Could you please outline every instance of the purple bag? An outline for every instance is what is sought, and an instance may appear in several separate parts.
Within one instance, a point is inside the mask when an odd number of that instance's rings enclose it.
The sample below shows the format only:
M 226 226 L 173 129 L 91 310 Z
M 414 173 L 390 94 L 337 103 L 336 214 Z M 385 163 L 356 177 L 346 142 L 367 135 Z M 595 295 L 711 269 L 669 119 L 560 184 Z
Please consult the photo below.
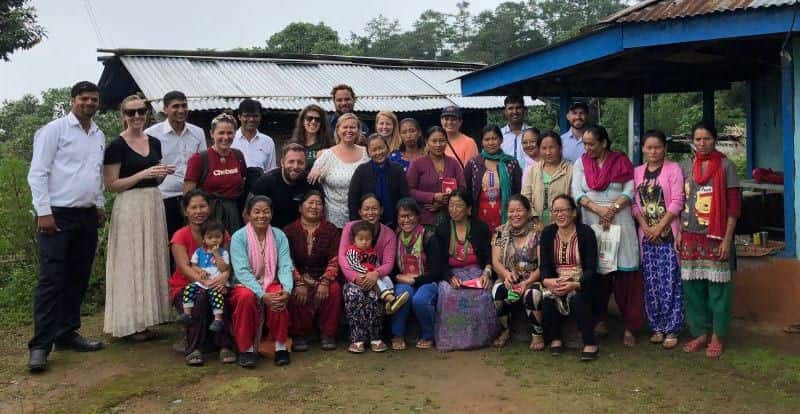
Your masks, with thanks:
M 437 349 L 441 351 L 462 350 L 473 349 L 488 346 L 499 333 L 499 324 L 497 320 L 495 306 L 489 291 L 480 289 L 453 289 L 447 281 L 441 281 L 438 285 L 438 291 L 437 310 L 434 335 Z M 462 281 L 480 277 L 482 270 L 476 266 L 451 269 L 453 275 Z

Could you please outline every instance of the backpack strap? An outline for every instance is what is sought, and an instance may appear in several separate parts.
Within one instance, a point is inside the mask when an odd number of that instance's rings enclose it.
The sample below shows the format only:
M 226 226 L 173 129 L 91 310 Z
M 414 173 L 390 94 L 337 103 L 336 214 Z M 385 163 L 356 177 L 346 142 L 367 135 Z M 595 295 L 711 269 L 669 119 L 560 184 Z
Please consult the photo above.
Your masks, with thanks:
M 201 188 L 204 182 L 208 175 L 209 165 L 209 156 L 207 150 L 203 150 L 199 152 L 199 154 L 202 162 L 202 166 L 201 175 L 197 184 L 197 188 Z

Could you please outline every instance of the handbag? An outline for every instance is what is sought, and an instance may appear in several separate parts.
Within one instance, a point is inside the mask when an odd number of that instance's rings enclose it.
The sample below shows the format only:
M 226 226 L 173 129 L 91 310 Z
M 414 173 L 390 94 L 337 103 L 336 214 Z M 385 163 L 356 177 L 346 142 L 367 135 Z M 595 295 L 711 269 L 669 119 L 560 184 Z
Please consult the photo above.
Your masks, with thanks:
M 601 224 L 593 224 L 590 228 L 595 232 L 598 245 L 598 274 L 605 275 L 618 270 L 617 265 L 621 234 L 621 226 L 613 224 L 612 223 L 606 231 Z

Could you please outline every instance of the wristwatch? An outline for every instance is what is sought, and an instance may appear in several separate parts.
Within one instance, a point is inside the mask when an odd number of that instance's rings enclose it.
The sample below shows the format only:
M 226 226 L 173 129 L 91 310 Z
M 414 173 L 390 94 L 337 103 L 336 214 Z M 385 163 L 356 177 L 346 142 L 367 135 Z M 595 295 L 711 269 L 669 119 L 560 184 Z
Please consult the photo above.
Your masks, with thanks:
M 617 211 L 619 211 L 621 209 L 621 205 L 619 203 L 615 202 L 613 205 L 614 209 Z

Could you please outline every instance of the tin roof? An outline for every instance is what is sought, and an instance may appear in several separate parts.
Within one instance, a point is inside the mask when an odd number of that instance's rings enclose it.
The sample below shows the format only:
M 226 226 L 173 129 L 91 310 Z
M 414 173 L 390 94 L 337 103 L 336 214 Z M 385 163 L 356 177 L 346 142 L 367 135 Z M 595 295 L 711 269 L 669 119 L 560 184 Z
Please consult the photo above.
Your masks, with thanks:
M 461 97 L 458 77 L 485 65 L 468 63 L 330 56 L 307 56 L 300 58 L 287 58 L 283 56 L 217 52 L 105 50 L 115 55 L 99 59 L 106 61 L 117 59 L 132 78 L 139 90 L 160 110 L 160 99 L 167 91 L 180 90 L 186 94 L 193 110 L 215 110 L 236 108 L 242 99 L 247 97 L 259 100 L 265 109 L 294 111 L 302 109 L 309 104 L 316 103 L 326 110 L 335 109 L 329 92 L 334 85 L 345 83 L 354 88 L 358 98 L 356 106 L 357 111 L 377 111 L 389 109 L 395 112 L 409 112 L 435 110 L 454 104 L 467 109 L 503 108 L 503 96 Z M 107 64 L 101 82 L 105 79 L 109 82 L 122 78 L 105 72 L 114 71 L 115 66 Z M 544 103 L 526 98 L 526 104 L 535 105 Z
M 623 10 L 600 21 L 600 24 L 619 22 L 650 22 L 691 17 L 722 12 L 792 5 L 797 0 L 645 0 Z

